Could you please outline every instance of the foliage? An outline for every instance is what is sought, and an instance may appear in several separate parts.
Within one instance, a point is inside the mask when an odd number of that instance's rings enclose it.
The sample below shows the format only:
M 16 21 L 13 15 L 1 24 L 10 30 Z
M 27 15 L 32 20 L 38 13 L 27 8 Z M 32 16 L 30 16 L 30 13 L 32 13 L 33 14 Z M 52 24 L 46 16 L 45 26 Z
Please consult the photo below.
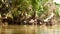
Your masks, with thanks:
M 8 9 L 9 10 L 8 13 L 12 14 L 13 19 L 14 17 L 20 17 L 16 19 L 19 19 L 20 18 L 21 19 L 27 18 L 27 16 L 31 15 L 30 17 L 32 17 L 32 15 L 34 15 L 33 19 L 37 15 L 38 15 L 38 17 L 41 17 L 41 15 L 43 15 L 44 14 L 45 16 L 43 18 L 46 18 L 48 14 L 50 8 L 50 5 L 49 4 L 50 2 L 53 3 L 51 2 L 52 0 L 4 0 L 8 2 L 6 3 L 8 6 L 9 9 Z M 1 4 L 1 0 L 0 0 L 0 8 L 3 5 Z M 56 12 L 56 13 L 58 13 Z M 53 5 L 53 4 L 52 4 Z M 6 11 L 7 11 L 7 10 Z
M 56 8 L 55 15 L 58 17 L 60 17 L 60 4 L 55 3 Z

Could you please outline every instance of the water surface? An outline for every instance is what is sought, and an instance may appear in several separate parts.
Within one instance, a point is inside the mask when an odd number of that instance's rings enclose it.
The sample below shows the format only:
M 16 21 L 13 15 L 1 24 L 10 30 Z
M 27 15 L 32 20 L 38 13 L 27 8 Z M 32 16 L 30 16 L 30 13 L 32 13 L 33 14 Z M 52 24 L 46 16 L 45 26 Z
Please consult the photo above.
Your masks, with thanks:
M 60 25 L 56 26 L 58 25 L 51 26 L 49 26 L 41 25 L 43 26 L 37 25 L 10 25 L 6 26 L 0 26 L 0 34 L 60 34 Z

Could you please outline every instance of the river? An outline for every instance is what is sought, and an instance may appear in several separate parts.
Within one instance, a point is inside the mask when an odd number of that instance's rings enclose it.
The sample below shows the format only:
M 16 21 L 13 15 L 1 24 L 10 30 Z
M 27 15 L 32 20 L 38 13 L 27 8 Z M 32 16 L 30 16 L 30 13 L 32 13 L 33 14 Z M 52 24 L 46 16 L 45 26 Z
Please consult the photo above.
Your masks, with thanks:
M 60 25 L 47 26 L 43 25 L 39 26 L 41 25 L 9 25 L 7 26 L 0 26 L 0 34 L 60 34 Z

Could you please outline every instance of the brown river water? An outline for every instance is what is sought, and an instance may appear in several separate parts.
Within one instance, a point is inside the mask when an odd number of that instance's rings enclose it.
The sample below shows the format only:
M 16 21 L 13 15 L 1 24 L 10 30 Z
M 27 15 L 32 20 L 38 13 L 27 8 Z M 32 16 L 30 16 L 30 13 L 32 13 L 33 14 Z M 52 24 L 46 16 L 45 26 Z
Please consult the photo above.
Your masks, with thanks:
M 4 26 L 0 25 L 0 34 L 60 34 L 60 25 L 47 26 L 43 25 L 39 26 L 41 25 L 12 25 Z

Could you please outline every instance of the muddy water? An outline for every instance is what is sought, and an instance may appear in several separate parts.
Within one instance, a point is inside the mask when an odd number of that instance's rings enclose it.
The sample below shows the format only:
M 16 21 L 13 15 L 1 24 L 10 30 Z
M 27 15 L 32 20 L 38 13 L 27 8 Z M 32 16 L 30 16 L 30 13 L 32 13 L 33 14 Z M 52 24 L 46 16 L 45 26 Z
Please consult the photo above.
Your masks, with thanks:
M 60 25 L 56 26 L 58 25 L 51 26 L 47 26 L 43 25 L 42 26 L 38 25 L 12 25 L 4 26 L 0 25 L 0 34 L 60 34 Z

